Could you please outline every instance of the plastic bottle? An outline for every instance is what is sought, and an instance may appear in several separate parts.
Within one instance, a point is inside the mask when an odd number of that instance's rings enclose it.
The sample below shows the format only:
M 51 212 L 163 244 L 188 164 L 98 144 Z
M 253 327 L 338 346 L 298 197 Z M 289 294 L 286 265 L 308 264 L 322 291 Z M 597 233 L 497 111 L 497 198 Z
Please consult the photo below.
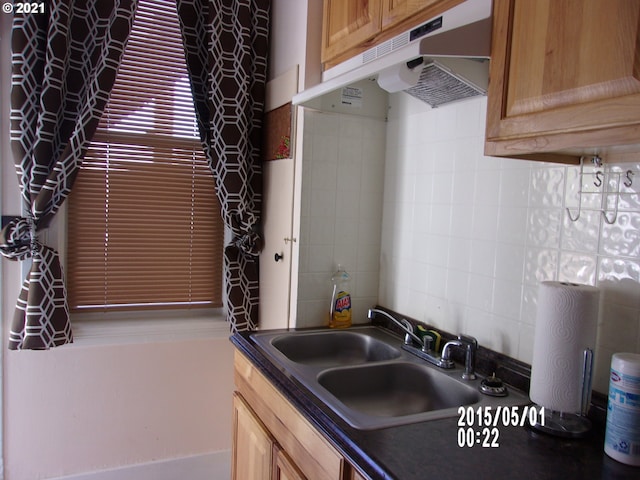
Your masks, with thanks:
M 604 448 L 605 453 L 616 460 L 629 465 L 640 466 L 640 354 L 630 353 L 615 353 L 612 357 L 611 363 L 609 395 Z
M 338 265 L 338 270 L 332 275 L 333 288 L 330 312 L 329 328 L 346 328 L 351 326 L 352 322 L 350 286 L 350 275 L 343 269 L 341 265 Z

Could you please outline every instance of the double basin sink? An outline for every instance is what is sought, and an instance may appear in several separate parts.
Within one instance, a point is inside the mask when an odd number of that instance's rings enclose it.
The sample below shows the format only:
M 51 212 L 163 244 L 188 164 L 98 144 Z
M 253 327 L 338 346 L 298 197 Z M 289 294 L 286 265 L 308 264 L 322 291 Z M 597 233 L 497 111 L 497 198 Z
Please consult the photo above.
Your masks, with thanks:
M 251 333 L 251 338 L 273 364 L 304 386 L 323 403 L 354 428 L 366 430 L 459 416 L 459 406 L 488 407 L 523 405 L 529 403 L 528 397 L 510 389 L 506 397 L 494 397 L 479 393 L 481 378 L 471 381 L 462 380 L 462 366 L 446 370 L 433 366 L 401 349 L 401 339 L 379 327 L 363 326 L 346 330 L 280 331 Z

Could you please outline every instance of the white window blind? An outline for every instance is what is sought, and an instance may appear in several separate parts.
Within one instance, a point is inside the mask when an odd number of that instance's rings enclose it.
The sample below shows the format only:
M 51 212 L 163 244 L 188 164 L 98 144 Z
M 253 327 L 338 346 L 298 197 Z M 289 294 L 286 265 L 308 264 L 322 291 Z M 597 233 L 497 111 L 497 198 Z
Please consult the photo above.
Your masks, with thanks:
M 72 311 L 107 309 L 137 309 L 165 307 L 219 307 L 222 303 L 222 255 L 224 230 L 212 175 L 205 159 L 199 139 L 174 0 L 140 0 L 132 30 L 109 102 L 86 156 L 70 197 L 68 206 L 67 279 L 69 306 Z

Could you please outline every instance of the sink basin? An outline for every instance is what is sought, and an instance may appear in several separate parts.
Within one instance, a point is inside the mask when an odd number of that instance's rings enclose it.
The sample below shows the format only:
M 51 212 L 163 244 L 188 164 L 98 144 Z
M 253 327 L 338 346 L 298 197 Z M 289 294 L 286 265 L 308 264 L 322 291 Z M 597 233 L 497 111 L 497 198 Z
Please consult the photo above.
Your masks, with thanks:
M 405 362 L 369 365 L 354 368 L 326 370 L 318 376 L 318 383 L 348 408 L 364 414 L 380 417 L 397 417 L 452 408 L 477 403 L 480 399 L 480 392 L 448 376 L 417 364 Z
M 302 364 L 326 367 L 342 365 L 354 365 L 368 362 L 389 360 L 400 357 L 400 350 L 379 339 L 359 332 L 339 331 L 328 331 L 324 332 L 304 333 L 295 335 L 285 334 L 272 339 L 271 344 L 291 361 Z
M 511 390 L 507 397 L 490 397 L 479 393 L 481 378 L 471 381 L 461 381 L 462 366 L 445 370 L 436 367 L 402 349 L 402 339 L 386 330 L 372 326 L 360 326 L 342 330 L 325 329 L 296 331 L 267 331 L 251 333 L 251 338 L 273 364 L 291 378 L 306 388 L 314 400 L 321 403 L 352 427 L 364 430 L 376 429 L 457 416 L 459 407 L 465 405 L 481 406 L 495 408 L 499 406 L 524 405 L 530 403 L 527 396 Z

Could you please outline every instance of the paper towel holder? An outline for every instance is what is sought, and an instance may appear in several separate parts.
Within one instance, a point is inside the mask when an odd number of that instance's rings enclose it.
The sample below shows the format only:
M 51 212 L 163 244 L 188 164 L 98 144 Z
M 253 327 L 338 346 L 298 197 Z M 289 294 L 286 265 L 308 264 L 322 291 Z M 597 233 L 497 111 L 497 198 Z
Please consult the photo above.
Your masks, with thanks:
M 587 347 L 583 353 L 583 366 L 581 386 L 581 404 L 579 413 L 571 412 L 561 412 L 552 410 L 544 407 L 544 417 L 539 421 L 531 423 L 531 427 L 535 430 L 557 436 L 568 438 L 579 438 L 583 437 L 590 431 L 592 426 L 591 422 L 587 417 L 590 405 L 593 373 L 593 350 Z

